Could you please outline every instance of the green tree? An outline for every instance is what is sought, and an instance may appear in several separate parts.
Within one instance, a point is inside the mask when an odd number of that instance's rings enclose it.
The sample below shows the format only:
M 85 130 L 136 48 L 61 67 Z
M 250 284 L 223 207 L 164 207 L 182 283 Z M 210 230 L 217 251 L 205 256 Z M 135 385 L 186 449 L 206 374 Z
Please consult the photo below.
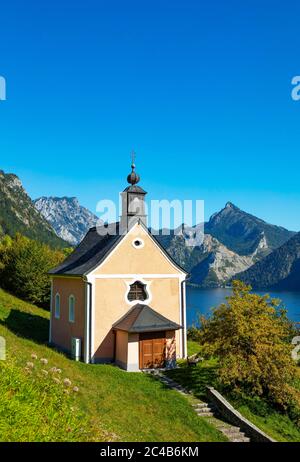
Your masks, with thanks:
M 199 335 L 199 340 L 207 354 L 216 356 L 219 360 L 218 378 L 221 384 L 230 390 L 245 393 L 251 396 L 259 395 L 286 409 L 294 398 L 291 383 L 295 379 L 297 371 L 296 366 L 291 357 L 291 342 L 292 328 L 284 310 L 280 308 L 280 301 L 269 297 L 269 295 L 261 296 L 250 292 L 252 288 L 239 281 L 233 281 L 233 295 L 226 298 L 227 302 L 214 309 L 212 316 L 208 318 L 201 318 L 201 327 Z
M 1 241 L 0 248 L 0 260 L 2 263 L 2 270 L 0 267 L 1 286 L 28 301 L 43 306 L 49 305 L 50 291 L 50 279 L 47 273 L 52 268 L 58 265 L 65 257 L 64 252 L 57 250 L 53 250 L 45 244 L 32 240 L 21 235 L 17 234 L 15 238 L 8 242 Z
M 13 242 L 13 239 L 8 235 L 4 235 L 0 241 L 0 273 L 4 269 L 7 262 L 9 258 L 9 256 Z

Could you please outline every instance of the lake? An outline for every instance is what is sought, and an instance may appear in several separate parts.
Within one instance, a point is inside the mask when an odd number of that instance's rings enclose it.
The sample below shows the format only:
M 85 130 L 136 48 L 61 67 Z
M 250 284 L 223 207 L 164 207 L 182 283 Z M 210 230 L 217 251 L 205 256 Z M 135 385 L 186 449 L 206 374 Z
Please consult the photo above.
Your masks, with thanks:
M 203 289 L 191 287 L 187 287 L 187 324 L 189 328 L 193 323 L 197 323 L 198 313 L 206 315 L 210 313 L 210 308 L 214 307 L 225 301 L 225 297 L 232 293 L 231 289 L 218 288 L 214 289 Z M 281 299 L 287 311 L 288 316 L 291 320 L 300 322 L 300 292 L 289 292 L 285 291 L 277 292 L 267 292 L 269 291 L 261 292 L 257 291 L 256 293 L 261 294 L 270 293 L 271 297 Z

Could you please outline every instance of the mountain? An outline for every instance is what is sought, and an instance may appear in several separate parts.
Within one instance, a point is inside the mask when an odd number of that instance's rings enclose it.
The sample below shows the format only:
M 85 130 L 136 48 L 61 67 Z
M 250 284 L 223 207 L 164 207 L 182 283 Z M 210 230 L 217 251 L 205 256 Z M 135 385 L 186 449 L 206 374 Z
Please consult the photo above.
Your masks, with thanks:
M 205 287 L 216 287 L 224 285 L 236 275 L 246 270 L 282 243 L 288 240 L 294 233 L 280 227 L 271 225 L 241 210 L 228 201 L 224 209 L 212 216 L 209 222 L 205 224 L 205 232 L 203 242 L 194 246 L 188 246 L 183 235 L 179 233 L 179 229 L 175 230 L 161 230 L 157 237 L 161 244 L 179 264 L 190 273 L 190 283 Z M 41 197 L 35 201 L 36 208 L 49 222 L 59 236 L 74 245 L 79 243 L 90 227 L 94 226 L 98 220 L 96 216 L 80 205 L 76 197 L 69 198 Z M 193 233 L 199 230 L 197 226 L 189 229 Z
M 268 224 L 262 220 L 241 210 L 229 201 L 220 212 L 214 214 L 204 226 L 205 233 L 203 242 L 200 246 L 191 247 L 187 246 L 183 236 L 177 236 L 179 229 L 169 235 L 163 235 L 163 230 L 157 238 L 175 260 L 190 273 L 190 283 L 199 285 L 203 287 L 216 287 L 224 285 L 237 274 L 246 270 L 270 253 L 274 249 L 290 239 L 295 233 L 278 226 Z
M 205 287 L 216 287 L 223 285 L 237 273 L 245 270 L 253 264 L 253 256 L 241 256 L 232 251 L 222 244 L 215 238 L 209 234 L 205 234 L 203 243 L 201 247 L 204 258 L 192 268 L 191 273 L 190 283 L 204 286 Z
M 178 235 L 178 230 L 171 232 L 170 236 L 160 234 L 156 236 L 161 243 L 172 257 L 177 262 L 190 273 L 189 283 L 196 284 L 202 287 L 216 287 L 223 285 L 237 273 L 250 267 L 253 263 L 254 255 L 246 256 L 241 256 L 229 249 L 212 236 L 208 234 L 204 235 L 202 244 L 194 247 L 187 246 L 183 235 Z
M 34 201 L 36 209 L 40 212 L 47 221 L 52 225 L 58 236 L 73 245 L 77 245 L 82 239 L 90 228 L 96 225 L 98 217 L 84 207 L 80 205 L 76 197 L 40 197 Z
M 260 289 L 287 290 L 300 291 L 300 233 L 297 233 L 287 242 L 247 270 L 235 276 L 237 278 L 249 284 L 256 289 Z
M 241 210 L 229 201 L 220 212 L 214 214 L 205 226 L 205 232 L 216 238 L 227 247 L 240 255 L 250 255 L 256 252 L 257 259 L 264 257 L 275 249 L 283 244 L 291 238 L 296 233 L 286 230 L 285 228 L 269 224 L 258 218 Z
M 46 219 L 39 214 L 35 207 L 33 202 L 24 189 L 20 180 L 15 174 L 7 174 L 0 170 L 0 235 L 6 234 L 13 236 L 18 232 L 32 239 L 38 240 L 48 244 L 53 247 L 66 247 L 67 243 L 58 237 L 53 229 Z

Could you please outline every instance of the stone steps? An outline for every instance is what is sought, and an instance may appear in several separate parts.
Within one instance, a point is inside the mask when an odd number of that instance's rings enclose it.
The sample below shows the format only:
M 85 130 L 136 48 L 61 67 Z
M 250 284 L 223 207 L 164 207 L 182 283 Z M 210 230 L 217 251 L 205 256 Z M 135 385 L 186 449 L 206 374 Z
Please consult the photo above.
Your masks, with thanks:
M 231 425 L 224 421 L 220 420 L 219 416 L 216 417 L 217 411 L 213 405 L 209 403 L 198 401 L 192 405 L 196 414 L 200 417 L 209 419 L 210 423 L 214 425 L 217 429 L 227 437 L 230 442 L 250 442 L 250 438 L 249 438 L 241 431 L 239 427 Z M 184 395 L 193 395 L 190 391 L 185 388 L 171 379 L 163 375 L 156 370 L 153 374 L 158 377 L 161 382 L 167 386 L 171 388 Z
M 239 430 L 231 430 L 230 427 L 227 429 L 220 430 L 224 433 L 229 434 L 227 435 L 231 435 L 235 436 L 233 435 L 245 436 L 245 433 Z
M 250 442 L 250 438 L 246 437 L 242 437 L 240 438 L 234 438 L 229 441 L 233 442 Z
M 202 408 L 196 408 L 195 411 L 197 414 L 201 414 L 209 412 L 213 412 L 213 410 L 209 407 L 204 407 Z
M 218 422 L 214 422 L 217 429 L 223 433 L 231 442 L 250 442 L 250 438 L 246 437 L 245 433 L 241 431 L 239 427 L 231 425 L 221 421 L 216 421 Z M 213 405 L 203 402 L 199 403 L 193 404 L 193 406 L 197 414 L 202 417 L 215 417 L 215 408 Z
M 222 426 L 216 425 L 218 429 L 219 430 L 223 432 L 223 433 L 227 433 L 234 434 L 239 433 L 240 435 L 241 431 L 240 428 L 233 427 L 229 424 L 225 425 L 227 426 L 223 425 Z
M 213 411 L 215 410 L 210 406 L 205 403 L 199 403 L 198 405 L 194 405 L 195 412 L 200 416 L 203 417 L 213 417 L 214 415 Z
M 200 403 L 193 404 L 193 406 L 196 410 L 206 408 L 215 409 L 215 407 L 211 404 L 206 403 L 202 402 Z

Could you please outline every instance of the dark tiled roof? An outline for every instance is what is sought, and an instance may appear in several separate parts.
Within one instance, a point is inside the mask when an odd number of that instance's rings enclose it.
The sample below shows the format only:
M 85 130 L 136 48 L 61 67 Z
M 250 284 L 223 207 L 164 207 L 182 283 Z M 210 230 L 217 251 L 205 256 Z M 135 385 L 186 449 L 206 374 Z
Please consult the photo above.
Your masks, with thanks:
M 113 328 L 117 330 L 122 330 L 131 333 L 136 333 L 157 331 L 176 330 L 181 328 L 181 326 L 174 322 L 166 318 L 157 312 L 147 305 L 137 304 L 127 312 L 120 320 L 113 324 Z
M 85 275 L 99 265 L 103 261 L 106 256 L 124 236 L 119 234 L 119 223 L 115 223 L 98 229 L 105 230 L 110 234 L 103 235 L 99 234 L 96 227 L 91 228 L 78 246 L 64 261 L 61 265 L 49 271 L 49 274 L 80 275 Z M 114 230 L 113 226 L 116 226 L 116 235 L 111 235 Z
M 119 223 L 114 223 L 107 226 L 98 227 L 100 228 L 94 227 L 90 229 L 82 241 L 66 259 L 62 264 L 49 271 L 49 274 L 53 275 L 82 276 L 87 274 L 98 266 L 121 240 L 122 240 L 125 234 L 119 234 Z M 177 268 L 187 274 L 187 272 L 182 268 L 175 261 L 162 246 L 155 236 L 151 234 L 152 237 L 165 255 L 172 261 Z M 108 234 L 102 235 L 104 231 Z M 147 231 L 147 228 L 141 223 L 145 228 Z

